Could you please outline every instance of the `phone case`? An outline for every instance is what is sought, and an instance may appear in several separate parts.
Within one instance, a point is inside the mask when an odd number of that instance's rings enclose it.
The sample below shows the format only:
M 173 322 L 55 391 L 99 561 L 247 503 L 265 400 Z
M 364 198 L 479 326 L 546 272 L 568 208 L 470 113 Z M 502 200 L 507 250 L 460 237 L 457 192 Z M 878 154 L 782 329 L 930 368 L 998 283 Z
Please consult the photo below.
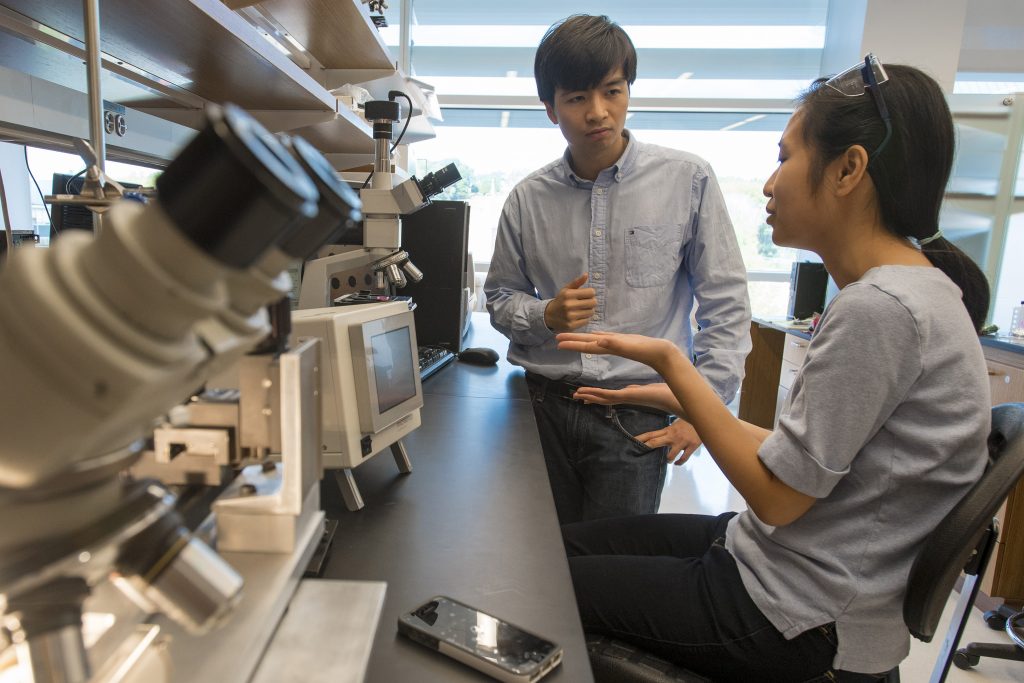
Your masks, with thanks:
M 409 612 L 399 617 L 398 622 L 399 633 L 424 646 L 442 653 L 464 664 L 505 683 L 533 683 L 540 680 L 561 663 L 562 649 L 556 645 L 556 649 L 540 663 L 539 667 L 533 672 L 518 673 L 482 658 L 471 651 L 444 641 L 405 619 L 413 614 Z M 497 619 L 488 613 L 446 596 L 435 596 L 431 601 L 441 598 Z M 533 633 L 516 625 L 501 619 L 506 624 L 527 633 Z

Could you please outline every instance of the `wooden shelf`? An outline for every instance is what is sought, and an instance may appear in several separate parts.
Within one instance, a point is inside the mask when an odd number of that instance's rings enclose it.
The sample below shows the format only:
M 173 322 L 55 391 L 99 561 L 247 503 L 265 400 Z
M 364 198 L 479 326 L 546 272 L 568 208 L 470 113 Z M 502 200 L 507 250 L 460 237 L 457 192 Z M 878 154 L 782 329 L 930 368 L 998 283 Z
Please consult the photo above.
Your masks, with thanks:
M 268 14 L 315 58 L 326 69 L 355 69 L 377 71 L 382 75 L 393 72 L 395 68 L 388 49 L 370 18 L 368 8 L 357 0 L 264 0 L 256 5 Z M 228 6 L 236 6 L 240 3 L 227 0 Z M 253 4 L 245 1 L 246 6 Z
M 413 116 L 409 124 L 409 126 L 402 140 L 402 145 L 411 144 L 436 137 L 436 133 L 433 126 L 427 117 L 422 115 Z
M 301 136 L 325 154 L 359 154 L 372 158 L 373 151 L 372 128 L 351 111 L 342 108 L 335 117 L 326 121 L 288 129 L 289 133 Z
M 150 75 L 155 83 L 165 83 L 210 102 L 232 102 L 246 109 L 264 109 L 330 111 L 336 107 L 330 94 L 298 66 L 264 39 L 255 29 L 218 0 L 168 0 L 140 5 L 130 0 L 104 0 L 100 5 L 101 49 L 115 60 Z M 1 4 L 41 24 L 80 42 L 84 40 L 83 6 L 79 0 L 0 0 Z M 160 108 L 182 106 L 169 97 L 154 97 L 152 101 L 134 102 L 131 106 Z
M 356 83 L 370 81 L 374 95 L 386 98 L 389 88 L 408 92 L 419 114 L 424 101 L 418 85 L 398 73 L 366 7 L 358 0 L 264 0 L 257 9 L 301 44 L 316 61 L 308 71 L 266 39 L 256 27 L 233 9 L 254 5 L 246 0 L 170 0 L 141 4 L 132 0 L 103 0 L 99 3 L 101 49 L 104 55 L 102 85 L 104 99 L 195 129 L 203 125 L 205 104 L 231 102 L 249 111 L 271 130 L 298 133 L 325 154 L 355 158 L 373 156 L 372 129 L 357 114 L 339 105 L 328 89 L 338 79 Z M 0 0 L 0 57 L 4 66 L 86 93 L 83 3 L 79 0 Z M 433 138 L 432 126 L 414 121 L 407 140 Z

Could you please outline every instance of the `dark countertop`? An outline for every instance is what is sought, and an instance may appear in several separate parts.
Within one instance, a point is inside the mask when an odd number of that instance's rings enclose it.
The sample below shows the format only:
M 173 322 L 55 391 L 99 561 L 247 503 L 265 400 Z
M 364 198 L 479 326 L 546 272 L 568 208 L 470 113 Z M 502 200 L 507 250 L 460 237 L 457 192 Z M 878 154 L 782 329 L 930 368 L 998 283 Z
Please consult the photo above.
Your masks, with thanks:
M 981 345 L 1000 349 L 1014 353 L 1020 354 L 1024 354 L 1024 338 L 1018 338 L 1007 335 L 987 335 L 980 337 Z
M 323 578 L 387 581 L 385 601 L 365 680 L 371 683 L 393 683 L 397 681 L 491 681 L 472 669 L 397 635 L 396 618 L 435 595 L 446 594 L 548 638 L 564 647 L 564 662 L 544 681 L 593 681 L 581 626 L 535 424 L 522 371 L 504 361 L 508 341 L 490 327 L 486 313 L 474 313 L 473 328 L 465 346 L 490 346 L 502 356 L 496 366 L 482 367 L 454 361 L 423 382 L 425 404 L 422 410 L 422 425 L 404 440 L 414 471 L 402 476 L 387 450 L 352 471 L 367 505 L 358 512 L 347 511 L 330 472 L 321 487 L 327 517 L 340 522 Z
M 806 329 L 791 326 L 786 319 L 780 318 L 771 318 L 752 316 L 752 322 L 761 326 L 770 328 L 808 340 L 811 338 L 811 334 Z
M 996 348 L 1013 353 L 1024 354 L 1024 338 L 1018 338 L 1007 335 L 986 335 L 979 338 L 982 345 L 987 347 Z M 752 321 L 756 324 L 809 340 L 811 337 L 810 333 L 802 329 L 790 326 L 785 319 L 753 316 Z

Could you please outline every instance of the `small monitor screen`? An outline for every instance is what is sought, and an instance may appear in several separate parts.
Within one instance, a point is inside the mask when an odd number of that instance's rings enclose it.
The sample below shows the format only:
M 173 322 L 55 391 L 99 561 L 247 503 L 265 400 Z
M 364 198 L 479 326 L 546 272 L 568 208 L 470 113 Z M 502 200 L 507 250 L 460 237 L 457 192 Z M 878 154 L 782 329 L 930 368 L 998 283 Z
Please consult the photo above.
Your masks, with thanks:
M 418 360 L 413 357 L 409 326 L 399 328 L 371 336 L 374 372 L 378 399 L 378 410 L 382 414 L 416 395 L 416 386 L 415 377 L 418 370 Z

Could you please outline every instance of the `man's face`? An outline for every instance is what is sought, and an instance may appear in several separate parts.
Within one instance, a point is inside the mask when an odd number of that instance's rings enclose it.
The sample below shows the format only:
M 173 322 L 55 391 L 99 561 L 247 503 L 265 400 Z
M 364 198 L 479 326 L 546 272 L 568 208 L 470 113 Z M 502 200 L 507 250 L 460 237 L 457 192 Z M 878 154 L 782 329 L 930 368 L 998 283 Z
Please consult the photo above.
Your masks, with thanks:
M 558 125 L 574 156 L 591 159 L 610 157 L 612 164 L 624 148 L 626 142 L 622 135 L 629 103 L 629 89 L 621 67 L 610 72 L 597 87 L 586 90 L 569 91 L 556 86 L 552 103 L 545 103 L 549 120 Z

